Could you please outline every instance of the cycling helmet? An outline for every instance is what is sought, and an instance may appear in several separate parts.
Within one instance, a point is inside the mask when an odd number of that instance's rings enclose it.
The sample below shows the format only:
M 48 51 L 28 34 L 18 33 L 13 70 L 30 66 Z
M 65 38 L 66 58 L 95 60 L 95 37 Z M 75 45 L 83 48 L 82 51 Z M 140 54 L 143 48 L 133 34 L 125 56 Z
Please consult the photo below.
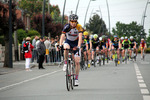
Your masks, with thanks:
M 100 36 L 103 38 L 101 39 L 105 39 L 106 38 L 105 35 Z
M 86 31 L 82 34 L 85 35 L 89 35 L 87 31 Z
M 128 39 L 127 35 L 126 37 L 125 35 L 125 39 Z
M 69 16 L 69 20 L 78 20 L 78 16 L 74 14 L 72 14 Z
M 99 37 L 99 40 L 102 41 L 102 37 Z
M 114 34 L 114 38 L 117 38 L 119 36 L 115 35 Z
M 99 35 L 95 34 L 93 36 L 94 39 L 98 38 L 98 36 Z
M 143 38 L 142 38 L 141 41 L 145 39 Z
M 121 37 L 121 40 L 124 40 L 124 37 Z
M 93 37 L 93 35 L 90 35 L 91 40 Z
M 130 39 L 133 39 L 133 36 L 130 36 Z

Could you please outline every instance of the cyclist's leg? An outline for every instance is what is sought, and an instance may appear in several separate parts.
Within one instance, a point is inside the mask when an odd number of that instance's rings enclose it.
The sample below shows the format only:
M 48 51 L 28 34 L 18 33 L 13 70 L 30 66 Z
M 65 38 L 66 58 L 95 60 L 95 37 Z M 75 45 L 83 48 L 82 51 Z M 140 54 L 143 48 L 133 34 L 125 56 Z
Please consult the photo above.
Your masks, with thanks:
M 143 47 L 141 47 L 141 59 L 143 55 Z
M 64 62 L 63 71 L 66 71 L 67 65 L 67 60 L 68 54 L 68 50 L 64 50 Z M 63 45 L 64 49 L 70 49 L 70 45 L 68 43 L 64 43 L 64 47 Z
M 116 48 L 117 52 L 117 56 L 119 60 L 120 58 L 120 52 L 119 48 Z

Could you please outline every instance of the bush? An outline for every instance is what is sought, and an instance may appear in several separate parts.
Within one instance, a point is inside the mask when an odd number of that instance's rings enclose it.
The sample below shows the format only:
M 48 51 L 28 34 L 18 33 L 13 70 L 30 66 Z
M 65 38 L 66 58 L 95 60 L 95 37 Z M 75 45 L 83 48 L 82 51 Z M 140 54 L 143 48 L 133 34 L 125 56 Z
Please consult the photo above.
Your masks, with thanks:
M 27 37 L 27 35 L 26 31 L 22 29 L 18 29 L 17 31 L 18 41 L 21 45 L 22 42 L 24 37 L 25 39 Z
M 40 36 L 40 33 L 38 31 L 34 30 L 29 30 L 27 36 L 32 37 L 38 35 L 36 36 Z
M 4 36 L 0 36 L 0 44 L 2 44 L 4 46 L 5 45 Z
M 147 48 L 146 51 L 146 53 L 150 53 L 150 48 Z M 141 53 L 140 47 L 138 50 L 138 53 Z

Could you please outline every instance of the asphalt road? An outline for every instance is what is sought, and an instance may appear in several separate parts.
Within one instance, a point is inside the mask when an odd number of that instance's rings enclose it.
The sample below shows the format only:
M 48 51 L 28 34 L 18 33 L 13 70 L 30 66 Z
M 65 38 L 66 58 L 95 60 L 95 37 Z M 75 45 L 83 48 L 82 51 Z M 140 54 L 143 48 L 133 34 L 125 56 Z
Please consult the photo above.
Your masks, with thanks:
M 139 55 L 136 62 L 129 61 L 127 64 L 120 64 L 117 68 L 114 64 L 114 62 L 110 62 L 104 66 L 99 67 L 95 67 L 91 66 L 88 70 L 82 71 L 81 70 L 79 78 L 80 84 L 80 85 L 73 90 L 68 92 L 66 88 L 65 79 L 65 73 L 61 71 L 63 70 L 57 66 L 44 66 L 47 68 L 44 70 L 39 70 L 35 67 L 32 72 L 27 72 L 23 70 L 12 73 L 1 75 L 0 76 L 0 100 L 150 100 L 150 55 L 146 55 L 146 59 L 145 61 L 141 61 Z

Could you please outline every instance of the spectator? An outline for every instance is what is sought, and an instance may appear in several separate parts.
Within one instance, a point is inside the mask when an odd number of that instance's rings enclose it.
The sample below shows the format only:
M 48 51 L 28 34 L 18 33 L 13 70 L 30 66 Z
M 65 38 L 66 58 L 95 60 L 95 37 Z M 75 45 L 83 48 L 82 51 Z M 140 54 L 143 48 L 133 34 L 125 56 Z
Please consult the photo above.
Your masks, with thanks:
M 55 42 L 54 38 L 51 38 L 51 42 L 50 55 L 50 60 L 51 62 L 55 62 Z
M 27 36 L 26 41 L 23 45 L 24 50 L 25 54 L 26 55 L 24 55 L 26 60 L 25 67 L 26 71 L 32 71 L 30 68 L 30 64 L 32 56 L 32 49 L 34 48 L 30 42 L 31 38 L 29 36 L 28 38 Z
M 32 45 L 34 46 L 32 54 L 32 64 L 34 61 L 34 59 L 37 59 L 37 51 L 36 46 L 36 42 L 38 38 L 38 36 L 34 36 L 36 37 L 32 40 Z
M 36 43 L 36 49 L 37 51 L 37 46 L 40 41 L 38 36 Z M 38 59 L 39 55 L 38 57 L 38 51 L 37 53 L 37 64 L 39 60 L 39 57 Z
M 23 51 L 23 46 L 26 40 L 26 38 L 23 38 L 22 45 L 21 50 L 22 48 L 22 55 L 21 53 L 22 57 L 22 60 L 25 60 L 24 56 L 25 54 Z
M 49 53 L 50 45 L 51 45 L 49 40 L 46 36 L 46 41 L 44 42 L 46 49 L 46 63 L 50 62 L 49 61 Z
M 55 43 L 56 55 L 56 61 L 59 62 L 60 62 L 61 58 L 60 53 L 60 51 L 58 47 L 59 47 L 59 42 Z
M 39 69 L 46 69 L 43 67 L 44 57 L 46 52 L 46 48 L 44 44 L 44 38 L 42 37 L 41 36 L 40 41 L 37 46 L 37 50 L 39 58 Z

